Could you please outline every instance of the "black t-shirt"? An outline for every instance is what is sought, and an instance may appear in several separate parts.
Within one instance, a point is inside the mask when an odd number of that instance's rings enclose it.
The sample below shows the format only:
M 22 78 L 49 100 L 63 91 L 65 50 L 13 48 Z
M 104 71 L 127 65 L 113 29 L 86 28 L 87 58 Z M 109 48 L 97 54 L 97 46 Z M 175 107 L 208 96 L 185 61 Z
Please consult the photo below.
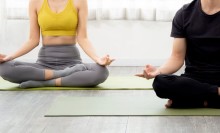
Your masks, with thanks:
M 171 36 L 177 38 L 186 38 L 187 46 L 186 54 L 185 59 L 185 66 L 186 64 L 185 74 L 189 76 L 203 78 L 220 78 L 220 11 L 212 15 L 208 15 L 202 11 L 200 0 L 195 0 L 190 3 L 185 5 L 179 10 L 177 12 L 173 20 L 172 27 Z

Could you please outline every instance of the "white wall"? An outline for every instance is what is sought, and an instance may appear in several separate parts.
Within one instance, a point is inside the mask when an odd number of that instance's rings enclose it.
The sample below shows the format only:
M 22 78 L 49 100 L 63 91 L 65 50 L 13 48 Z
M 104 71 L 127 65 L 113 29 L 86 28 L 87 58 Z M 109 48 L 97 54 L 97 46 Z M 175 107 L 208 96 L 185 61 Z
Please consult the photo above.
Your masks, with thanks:
M 171 22 L 176 11 L 184 4 L 192 0 L 119 0 L 115 1 L 113 0 L 89 0 L 89 12 L 88 31 L 90 39 L 96 49 L 98 54 L 101 55 L 109 54 L 117 60 L 111 65 L 120 66 L 142 66 L 148 63 L 159 66 L 167 59 L 170 54 L 172 46 L 172 38 L 170 38 Z M 29 30 L 28 13 L 27 15 L 28 0 L 1 0 L 0 3 L 1 11 L 5 13 L 0 13 L 0 23 L 5 23 L 0 25 L 0 53 L 8 54 L 18 49 L 28 38 Z M 21 60 L 32 61 L 36 60 L 38 51 L 40 47 L 39 46 L 29 54 L 18 59 Z M 86 62 L 91 62 L 91 60 L 81 51 L 83 60 Z M 3 7 L 2 3 L 6 3 L 6 7 Z M 125 3 L 120 5 L 119 2 Z M 4 21 L 1 21 L 4 16 Z
M 6 6 L 5 1 L 6 0 L 1 0 L 0 3 L 0 44 L 2 44 L 5 37 L 4 35 L 6 34 L 4 34 L 5 28 L 5 18 L 6 14 L 4 8 L 5 10 L 5 4 Z
M 108 53 L 117 59 L 114 64 L 115 65 L 141 66 L 147 63 L 152 63 L 158 65 L 162 63 L 164 59 L 165 59 L 169 56 L 171 48 L 172 38 L 169 37 L 171 26 L 171 22 L 146 21 L 98 21 L 100 22 L 94 21 L 89 21 L 89 34 L 92 41 L 100 54 Z
M 89 37 L 91 41 L 96 49 L 98 54 L 101 55 L 109 54 L 117 60 L 111 65 L 116 66 L 142 66 L 147 63 L 151 63 L 154 65 L 160 65 L 170 54 L 171 49 L 172 45 L 172 38 L 170 38 L 171 22 L 147 21 L 139 21 L 117 20 L 105 20 L 100 21 L 88 21 L 88 31 Z M 29 32 L 29 20 L 18 20 L 14 19 L 12 20 L 8 19 L 6 23 L 6 36 L 3 44 L 0 44 L 0 51 L 7 54 L 12 52 L 19 48 L 23 43 L 27 40 Z M 30 61 L 34 61 L 37 57 L 37 53 L 40 46 L 34 50 L 30 53 L 19 59 Z M 82 57 L 85 62 L 90 62 L 87 56 L 82 52 Z

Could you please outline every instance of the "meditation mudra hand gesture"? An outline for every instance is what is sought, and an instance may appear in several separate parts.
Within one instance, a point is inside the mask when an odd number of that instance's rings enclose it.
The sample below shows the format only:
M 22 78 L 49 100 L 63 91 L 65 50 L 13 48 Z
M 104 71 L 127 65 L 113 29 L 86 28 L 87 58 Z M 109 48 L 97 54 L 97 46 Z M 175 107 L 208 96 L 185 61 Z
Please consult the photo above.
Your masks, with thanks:
M 0 63 L 6 62 L 12 59 L 11 58 L 10 56 L 5 56 L 7 55 L 0 54 Z
M 109 55 L 107 55 L 103 57 L 98 59 L 97 62 L 99 65 L 106 66 L 110 65 L 115 59 L 111 59 Z
M 142 74 L 136 74 L 136 76 L 141 77 L 148 79 L 150 79 L 154 78 L 158 75 L 160 74 L 160 70 L 157 68 L 151 65 L 146 65 L 145 69 L 144 69 Z
M 109 65 L 115 60 L 108 55 L 101 57 L 97 55 L 87 35 L 87 19 L 88 13 L 87 0 L 29 0 L 29 12 L 30 26 L 29 39 L 22 45 L 20 49 L 9 55 L 0 54 L 0 76 L 6 80 L 11 82 L 20 84 L 21 88 L 41 87 L 52 86 L 76 87 L 89 86 L 95 86 L 105 81 L 109 74 L 108 69 L 105 67 Z M 23 62 L 14 60 L 15 59 L 26 54 L 39 45 L 40 39 L 40 35 L 42 35 L 42 48 L 40 49 L 36 63 Z M 81 46 L 82 50 L 96 63 L 83 63 L 77 46 Z

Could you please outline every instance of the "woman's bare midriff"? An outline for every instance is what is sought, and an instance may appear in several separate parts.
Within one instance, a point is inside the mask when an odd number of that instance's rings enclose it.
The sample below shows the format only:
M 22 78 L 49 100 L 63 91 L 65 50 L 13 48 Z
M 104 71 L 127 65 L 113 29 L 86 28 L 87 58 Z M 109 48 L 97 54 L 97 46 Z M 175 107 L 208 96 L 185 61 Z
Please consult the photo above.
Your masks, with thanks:
M 46 46 L 47 45 L 67 45 L 67 44 L 71 45 L 76 44 L 76 37 L 74 36 L 43 36 L 42 39 L 42 44 Z

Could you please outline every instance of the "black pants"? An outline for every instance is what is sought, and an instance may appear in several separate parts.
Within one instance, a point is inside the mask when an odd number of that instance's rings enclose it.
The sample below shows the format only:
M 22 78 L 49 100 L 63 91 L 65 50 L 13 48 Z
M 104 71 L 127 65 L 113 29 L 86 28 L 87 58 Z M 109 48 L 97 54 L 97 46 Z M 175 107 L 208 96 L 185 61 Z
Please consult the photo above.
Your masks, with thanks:
M 220 97 L 218 94 L 218 87 L 220 84 L 220 80 L 214 81 L 210 79 L 200 80 L 182 75 L 181 76 L 171 75 L 158 75 L 157 77 L 156 75 L 153 85 L 153 87 L 158 97 L 163 98 L 172 99 L 173 103 L 171 107 L 176 108 L 191 108 L 204 107 L 204 101 L 207 101 L 208 105 L 208 107 L 213 108 L 220 108 Z

